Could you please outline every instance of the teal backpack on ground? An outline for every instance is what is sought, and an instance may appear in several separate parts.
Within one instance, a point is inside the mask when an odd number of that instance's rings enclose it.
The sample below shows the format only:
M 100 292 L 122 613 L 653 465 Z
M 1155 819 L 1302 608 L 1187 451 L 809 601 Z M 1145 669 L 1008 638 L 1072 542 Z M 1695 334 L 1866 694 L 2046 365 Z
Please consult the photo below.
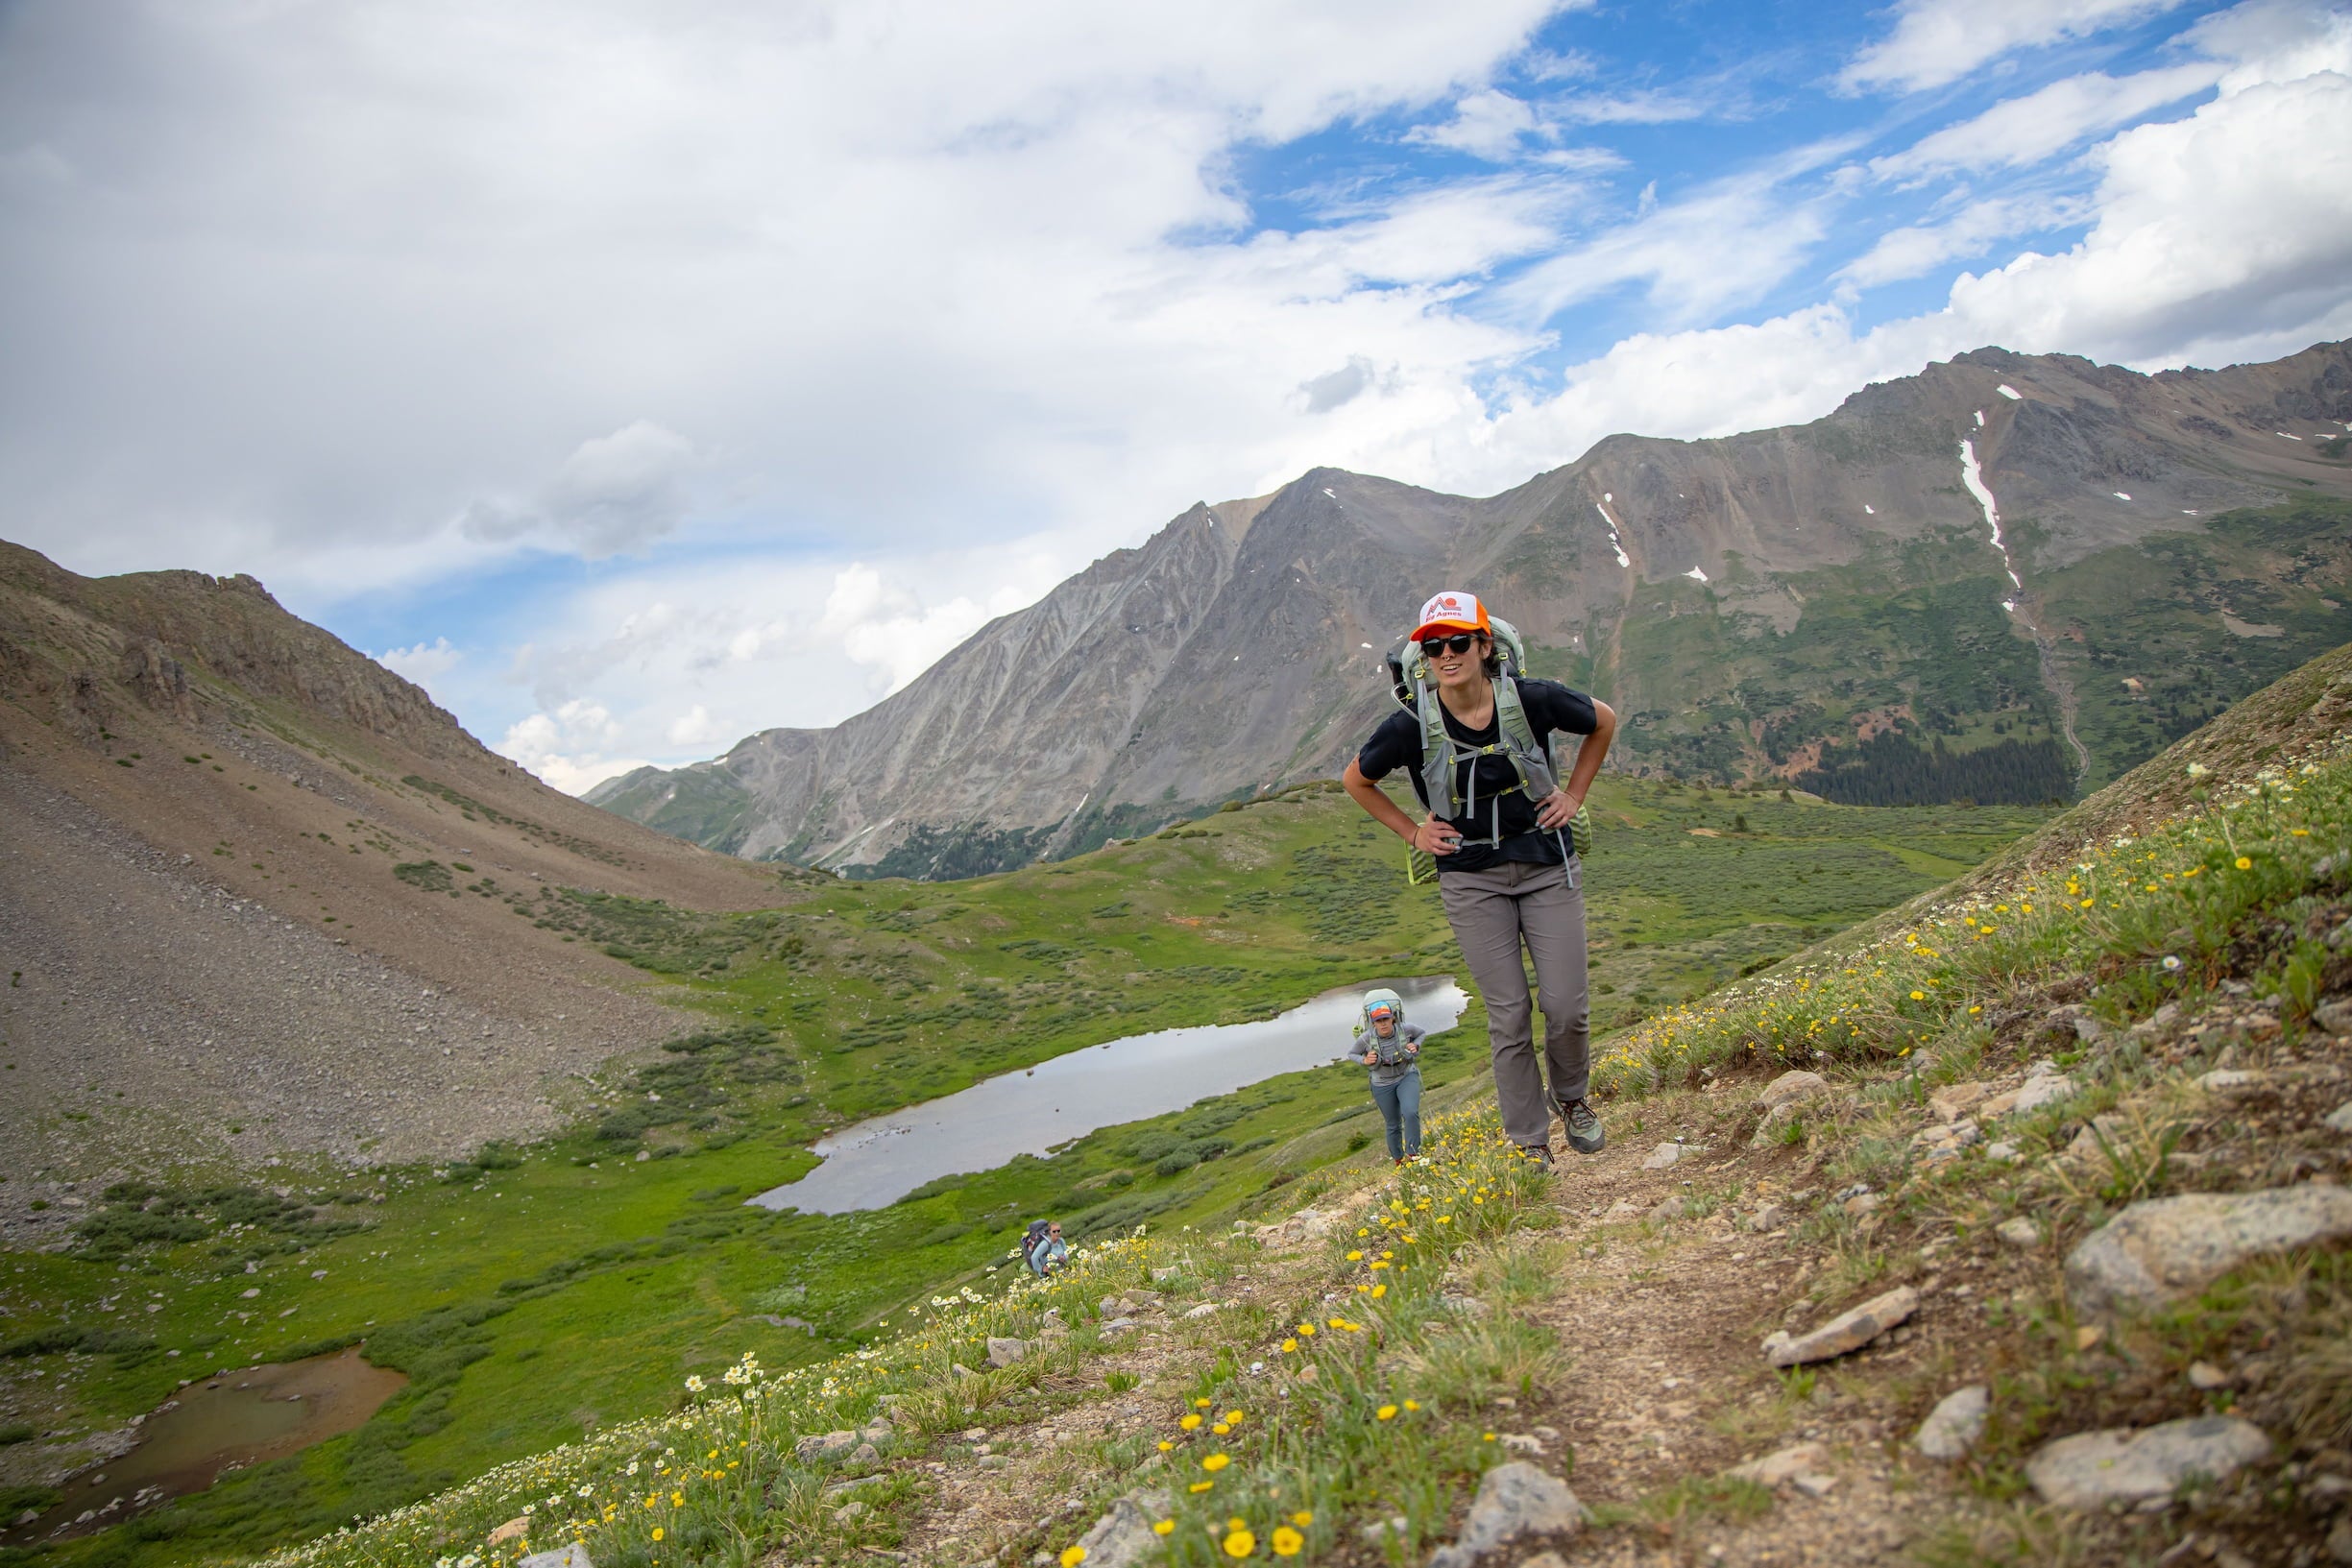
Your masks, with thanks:
M 1405 1018 L 1403 1002 L 1397 993 L 1388 988 L 1375 988 L 1365 994 L 1355 1026 L 1359 1047 L 1369 1039 L 1378 1064 L 1387 1068 L 1408 1061 L 1403 1035 Z M 1395 1018 L 1394 1032 L 1384 1040 L 1371 1025 L 1370 1014 L 1381 1007 L 1393 1011 Z
M 1516 683 L 1526 669 L 1525 644 L 1515 625 L 1494 616 L 1489 626 L 1501 669 L 1492 684 L 1500 740 L 1488 747 L 1463 747 L 1445 728 L 1437 687 L 1426 657 L 1409 637 L 1387 656 L 1393 690 L 1401 706 L 1418 716 L 1422 731 L 1422 790 L 1429 807 L 1450 820 L 1476 820 L 1476 768 L 1469 769 L 1470 797 L 1461 794 L 1461 762 L 1495 754 L 1511 760 L 1518 777 L 1515 788 L 1534 803 L 1555 792 L 1561 773 L 1548 740 L 1539 743 L 1526 715 Z M 1593 835 L 1588 807 L 1582 805 L 1565 829 L 1566 845 L 1580 857 L 1590 850 Z M 1436 857 L 1417 850 L 1408 850 L 1408 882 L 1416 884 L 1436 875 Z M 1499 843 L 1499 806 L 1490 797 L 1491 836 L 1485 839 L 1464 838 L 1465 845 Z

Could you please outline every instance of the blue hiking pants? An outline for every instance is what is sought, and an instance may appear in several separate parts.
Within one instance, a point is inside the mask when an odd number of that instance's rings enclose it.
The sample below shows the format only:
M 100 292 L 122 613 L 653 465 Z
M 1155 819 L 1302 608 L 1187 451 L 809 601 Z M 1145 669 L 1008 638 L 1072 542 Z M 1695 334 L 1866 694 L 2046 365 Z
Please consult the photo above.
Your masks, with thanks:
M 1401 1078 L 1391 1084 L 1373 1083 L 1370 1088 L 1371 1095 L 1384 1119 L 1388 1150 L 1391 1159 L 1418 1156 L 1420 1140 L 1421 1077 L 1416 1065 L 1408 1068 Z

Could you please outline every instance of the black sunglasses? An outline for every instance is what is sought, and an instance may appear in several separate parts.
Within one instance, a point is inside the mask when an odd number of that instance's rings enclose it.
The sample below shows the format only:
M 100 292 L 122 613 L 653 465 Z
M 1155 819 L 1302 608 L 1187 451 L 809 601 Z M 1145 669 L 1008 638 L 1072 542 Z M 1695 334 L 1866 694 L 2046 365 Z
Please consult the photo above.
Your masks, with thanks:
M 1456 654 L 1467 653 L 1480 639 L 1474 634 L 1457 634 L 1449 637 L 1425 639 L 1419 642 L 1419 647 L 1425 656 L 1434 657 L 1448 651 Z

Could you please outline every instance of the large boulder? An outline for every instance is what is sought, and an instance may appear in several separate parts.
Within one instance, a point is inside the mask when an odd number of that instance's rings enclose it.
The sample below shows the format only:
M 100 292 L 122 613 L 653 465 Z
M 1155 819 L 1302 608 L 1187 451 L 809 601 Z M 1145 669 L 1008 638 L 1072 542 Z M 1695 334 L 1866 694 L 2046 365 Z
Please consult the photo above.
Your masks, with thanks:
M 1513 1460 L 1487 1471 L 1461 1531 L 1453 1542 L 1438 1549 L 1429 1559 L 1428 1568 L 1469 1568 L 1491 1550 L 1528 1535 L 1566 1536 L 1577 1532 L 1587 1520 L 1587 1510 L 1564 1482 L 1525 1460 Z
M 2302 1185 L 2244 1194 L 2193 1194 L 2135 1203 L 2078 1244 L 2066 1261 L 2066 1275 L 2075 1310 L 2089 1314 L 2149 1308 L 2194 1293 L 2223 1273 L 2257 1256 L 2352 1236 L 2352 1191 L 2331 1186 Z
M 2174 1421 L 2144 1430 L 2117 1429 L 2079 1434 L 2046 1444 L 2025 1465 L 2025 1476 L 2048 1503 L 2084 1510 L 2114 1503 L 2140 1504 L 2169 1500 L 2184 1482 L 2199 1478 L 2215 1482 L 2268 1456 L 2270 1445 L 2262 1430 L 2237 1417 L 2210 1415 Z

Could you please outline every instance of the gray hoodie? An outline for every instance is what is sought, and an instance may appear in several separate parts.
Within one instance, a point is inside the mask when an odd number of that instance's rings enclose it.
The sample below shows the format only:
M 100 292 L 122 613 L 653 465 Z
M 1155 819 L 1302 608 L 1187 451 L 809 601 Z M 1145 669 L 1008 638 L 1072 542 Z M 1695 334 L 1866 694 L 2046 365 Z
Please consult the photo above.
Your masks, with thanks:
M 1383 1065 L 1375 1061 L 1367 1064 L 1370 1068 L 1370 1080 L 1373 1085 L 1385 1086 L 1400 1081 L 1407 1073 L 1416 1070 L 1418 1049 L 1426 1032 L 1416 1025 L 1398 1025 L 1394 1043 L 1406 1051 L 1404 1057 L 1393 1065 Z M 1384 1042 L 1368 1026 L 1364 1033 L 1357 1037 L 1351 1051 L 1352 1059 L 1364 1063 Z

